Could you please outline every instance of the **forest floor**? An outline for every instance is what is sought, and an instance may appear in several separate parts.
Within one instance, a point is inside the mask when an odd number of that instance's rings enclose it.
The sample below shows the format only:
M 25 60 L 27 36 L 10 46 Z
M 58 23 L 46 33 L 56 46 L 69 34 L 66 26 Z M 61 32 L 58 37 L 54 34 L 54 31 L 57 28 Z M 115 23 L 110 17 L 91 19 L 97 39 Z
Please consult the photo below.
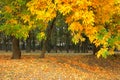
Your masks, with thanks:
M 46 54 L 46 56 L 44 59 L 40 59 L 38 53 L 24 53 L 22 54 L 22 58 L 19 60 L 14 60 L 10 59 L 11 57 L 11 52 L 6 53 L 0 52 L 0 80 L 120 80 L 120 55 L 117 55 L 117 57 L 111 56 L 106 59 L 102 58 L 99 58 L 99 60 L 96 56 L 92 55 L 87 55 L 75 53 L 64 53 L 60 54 L 56 53 L 57 54 L 53 53 Z

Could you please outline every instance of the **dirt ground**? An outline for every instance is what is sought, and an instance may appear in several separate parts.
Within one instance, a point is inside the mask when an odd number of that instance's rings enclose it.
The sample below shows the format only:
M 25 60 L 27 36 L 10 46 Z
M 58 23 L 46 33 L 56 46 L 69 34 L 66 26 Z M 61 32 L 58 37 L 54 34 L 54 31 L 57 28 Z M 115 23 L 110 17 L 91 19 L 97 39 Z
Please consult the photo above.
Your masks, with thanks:
M 0 80 L 120 80 L 120 55 L 115 56 L 117 57 L 111 56 L 110 55 L 107 59 L 101 58 L 98 59 L 96 56 L 87 54 L 69 53 L 63 53 L 59 54 L 51 53 L 45 55 L 47 56 L 43 59 L 40 59 L 38 53 L 24 53 L 22 54 L 22 58 L 19 60 L 14 60 L 10 59 L 11 55 L 11 53 L 10 52 L 6 53 L 0 52 Z

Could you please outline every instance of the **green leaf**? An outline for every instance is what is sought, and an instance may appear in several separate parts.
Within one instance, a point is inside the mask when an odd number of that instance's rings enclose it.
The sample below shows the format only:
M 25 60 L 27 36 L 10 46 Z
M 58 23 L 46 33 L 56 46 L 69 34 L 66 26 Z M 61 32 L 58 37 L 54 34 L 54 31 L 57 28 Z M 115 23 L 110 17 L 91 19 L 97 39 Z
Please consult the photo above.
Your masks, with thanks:
M 113 45 L 115 41 L 114 39 L 116 38 L 109 38 L 108 40 L 108 44 Z
M 118 36 L 118 40 L 120 41 L 120 36 Z
M 103 59 L 104 58 L 108 58 L 106 57 L 110 54 L 109 53 L 106 49 L 102 54 Z

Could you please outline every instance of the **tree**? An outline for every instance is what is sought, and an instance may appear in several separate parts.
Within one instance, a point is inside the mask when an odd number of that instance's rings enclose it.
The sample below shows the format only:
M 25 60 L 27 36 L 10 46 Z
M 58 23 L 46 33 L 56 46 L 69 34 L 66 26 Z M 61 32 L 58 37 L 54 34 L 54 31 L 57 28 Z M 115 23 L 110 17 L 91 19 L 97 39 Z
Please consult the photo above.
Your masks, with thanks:
M 101 46 L 101 49 L 98 51 L 97 56 L 98 57 L 102 56 L 105 57 L 108 55 L 113 54 L 114 48 L 119 48 L 120 46 L 120 37 L 119 33 L 120 29 L 119 30 L 119 25 L 115 24 L 113 24 L 113 15 L 116 14 L 120 15 L 116 12 L 120 12 L 120 1 L 118 0 L 104 0 L 104 2 L 100 0 L 63 0 L 32 0 L 27 4 L 28 6 L 28 8 L 32 14 L 36 16 L 36 19 L 41 20 L 46 24 L 47 23 L 50 21 L 55 17 L 56 17 L 56 12 L 58 11 L 65 16 L 66 20 L 65 20 L 69 27 L 67 28 L 70 30 L 73 37 L 72 41 L 76 44 L 77 43 L 83 41 L 85 41 L 85 38 L 81 35 L 83 34 L 87 36 L 89 38 L 90 42 L 95 44 L 95 46 Z M 107 28 L 106 24 L 110 24 L 109 25 Z M 114 29 L 114 34 L 113 32 Z
M 12 37 L 13 51 L 13 53 L 12 58 L 15 59 L 19 59 L 21 56 L 21 52 L 19 48 L 19 39 L 23 39 L 22 38 L 26 39 L 28 36 L 28 34 L 31 29 L 31 25 L 28 25 L 32 23 L 27 23 L 27 19 L 25 22 L 24 19 L 24 18 L 28 18 L 30 17 L 26 14 L 29 12 L 26 12 L 27 8 L 25 7 L 27 2 L 27 0 L 14 0 L 16 1 L 10 0 L 1 0 L 0 3 L 4 5 L 1 7 L 3 7 L 0 14 L 1 14 L 4 16 L 2 17 L 5 21 L 5 23 L 0 26 L 0 31 L 4 32 L 5 34 Z

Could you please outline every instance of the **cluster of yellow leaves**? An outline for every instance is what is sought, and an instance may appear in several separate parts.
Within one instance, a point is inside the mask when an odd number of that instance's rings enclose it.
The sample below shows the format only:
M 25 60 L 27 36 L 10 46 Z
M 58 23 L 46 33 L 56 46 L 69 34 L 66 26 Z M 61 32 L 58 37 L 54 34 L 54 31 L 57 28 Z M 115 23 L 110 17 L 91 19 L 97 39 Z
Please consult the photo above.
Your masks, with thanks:
M 76 31 L 79 32 L 77 31 L 82 31 L 83 29 L 82 25 L 78 22 L 75 22 L 71 23 L 69 28 L 67 29 L 71 30 Z
M 120 0 L 115 0 L 115 7 L 117 8 L 114 8 L 114 12 L 120 15 Z
M 14 24 L 14 25 L 18 23 L 19 22 L 15 19 L 9 19 L 11 20 L 7 20 L 6 24 Z
M 5 6 L 5 8 L 6 12 L 11 13 L 12 11 L 11 7 L 9 6 Z
M 35 29 L 36 28 L 35 21 L 32 20 L 30 15 L 28 14 L 22 14 L 21 19 L 23 20 L 24 24 L 29 25 L 26 27 L 30 30 Z
M 28 11 L 29 9 L 33 15 L 36 15 L 36 19 L 46 21 L 44 22 L 49 22 L 51 20 L 55 17 L 56 17 L 56 10 L 55 6 L 52 1 L 53 0 L 45 0 L 47 1 L 43 0 L 34 0 L 30 1 L 27 5 L 28 7 Z
M 92 2 L 93 12 L 94 10 L 95 16 L 95 23 L 98 24 L 103 24 L 110 19 L 112 14 L 113 14 L 114 6 L 114 0 L 91 0 Z
M 24 20 L 24 24 L 25 23 L 30 21 L 30 15 L 23 15 L 22 18 Z
M 99 58 L 102 54 L 106 59 L 107 54 L 106 56 L 108 48 L 101 48 L 98 52 L 97 57 Z M 104 55 L 103 53 L 104 51 Z
M 98 28 L 97 27 L 89 26 L 84 28 L 86 29 L 84 30 L 86 35 L 87 35 L 87 38 L 88 36 L 91 43 L 96 39 L 96 34 L 98 30 Z
M 90 26 L 95 24 L 93 24 L 94 20 L 94 15 L 92 11 L 85 11 L 83 15 L 82 16 L 83 20 L 83 24 L 89 27 Z

